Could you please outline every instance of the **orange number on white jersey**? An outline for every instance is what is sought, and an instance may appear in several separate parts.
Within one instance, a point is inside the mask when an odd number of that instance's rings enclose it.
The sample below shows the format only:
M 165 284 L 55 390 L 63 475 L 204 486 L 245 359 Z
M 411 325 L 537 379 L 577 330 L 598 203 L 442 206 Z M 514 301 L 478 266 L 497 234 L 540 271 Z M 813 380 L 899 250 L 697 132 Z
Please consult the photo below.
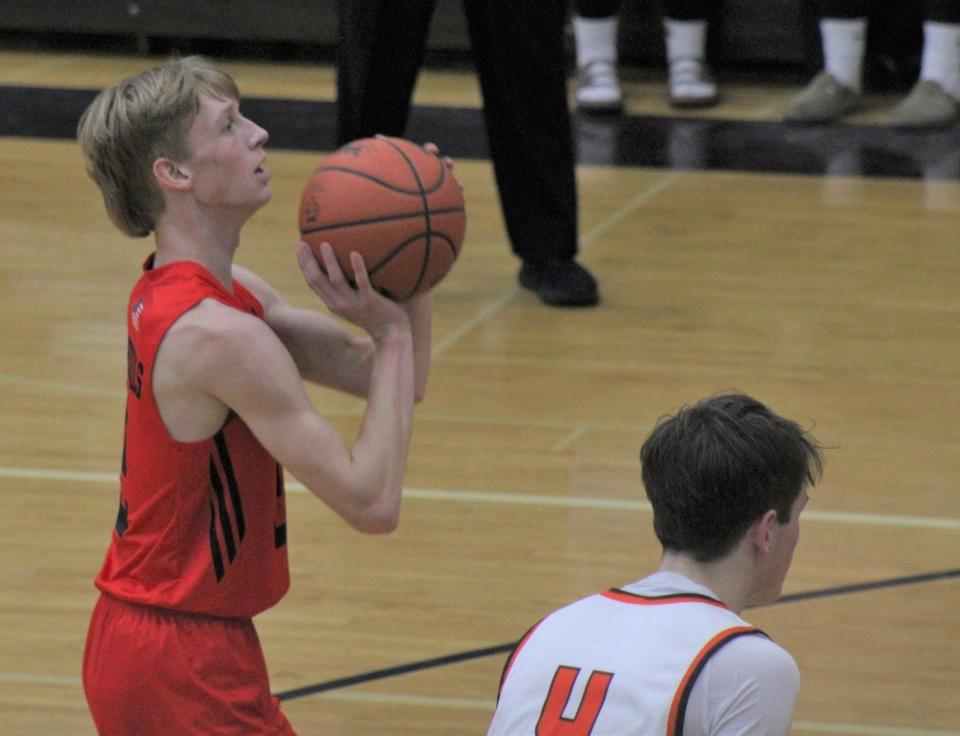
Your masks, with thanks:
M 593 728 L 606 697 L 613 673 L 593 671 L 591 673 L 580 704 L 574 718 L 564 718 L 563 713 L 569 700 L 575 682 L 580 672 L 579 668 L 559 666 L 555 674 L 540 717 L 536 727 L 536 736 L 589 736 Z

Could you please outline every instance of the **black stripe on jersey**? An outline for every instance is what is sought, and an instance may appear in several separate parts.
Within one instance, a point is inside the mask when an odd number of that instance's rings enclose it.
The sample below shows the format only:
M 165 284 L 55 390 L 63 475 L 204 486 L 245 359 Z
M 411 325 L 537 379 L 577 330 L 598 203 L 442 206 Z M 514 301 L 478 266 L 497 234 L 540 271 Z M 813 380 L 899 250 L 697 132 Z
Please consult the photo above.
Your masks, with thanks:
M 222 430 L 214 436 L 221 463 L 225 473 L 236 520 L 238 536 L 241 542 L 245 535 L 245 522 L 239 488 L 232 466 L 223 431 Z
M 121 498 L 115 523 L 115 529 L 118 535 L 122 537 L 128 528 L 128 506 L 125 501 Z
M 211 501 L 210 506 L 210 520 L 209 533 L 212 559 L 217 582 L 219 582 L 224 577 L 225 571 L 221 552 L 216 532 L 216 515 L 213 503 Z
M 704 653 L 688 680 L 680 698 L 678 705 L 675 734 L 683 734 L 686 708 L 691 693 L 695 683 L 706 663 L 716 652 L 729 642 L 741 636 L 752 635 L 768 636 L 760 629 L 738 630 L 716 643 L 713 648 Z
M 236 556 L 236 545 L 233 535 L 233 527 L 228 513 L 223 485 L 213 457 L 209 458 L 209 471 L 211 486 L 215 492 L 221 527 L 223 531 L 224 541 L 226 545 L 229 560 L 232 562 Z
M 274 527 L 274 538 L 275 548 L 279 548 L 286 544 L 287 539 L 286 532 L 286 523 L 284 522 Z M 282 499 L 284 491 L 284 481 L 282 469 L 278 462 L 276 465 L 276 498 Z M 283 502 L 278 500 L 278 504 Z
M 128 507 L 122 496 L 122 490 L 121 495 L 118 512 L 115 524 L 115 528 L 119 536 L 123 536 L 128 527 Z M 121 460 L 121 473 L 123 477 L 127 477 L 127 436 L 126 432 L 128 423 L 129 407 L 125 409 L 123 444 Z
M 128 408 L 125 409 L 124 428 L 123 446 L 122 450 L 121 465 L 121 471 L 123 476 L 127 476 L 127 439 L 126 430 L 128 422 Z

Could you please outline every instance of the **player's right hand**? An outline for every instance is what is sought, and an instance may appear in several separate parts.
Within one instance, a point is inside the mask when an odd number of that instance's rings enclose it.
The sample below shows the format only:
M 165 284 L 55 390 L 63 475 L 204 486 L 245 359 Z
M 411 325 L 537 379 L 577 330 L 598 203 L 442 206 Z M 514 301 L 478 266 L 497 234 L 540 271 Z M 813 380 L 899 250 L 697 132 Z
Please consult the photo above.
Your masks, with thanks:
M 344 274 L 329 243 L 324 242 L 320 246 L 321 253 L 319 259 L 307 243 L 301 242 L 298 252 L 298 263 L 310 288 L 319 295 L 331 312 L 363 328 L 375 340 L 385 337 L 391 330 L 399 326 L 409 329 L 409 319 L 405 310 L 396 303 L 377 292 L 372 286 L 362 256 L 355 251 L 350 254 L 351 263 L 355 276 L 356 286 L 352 286 Z

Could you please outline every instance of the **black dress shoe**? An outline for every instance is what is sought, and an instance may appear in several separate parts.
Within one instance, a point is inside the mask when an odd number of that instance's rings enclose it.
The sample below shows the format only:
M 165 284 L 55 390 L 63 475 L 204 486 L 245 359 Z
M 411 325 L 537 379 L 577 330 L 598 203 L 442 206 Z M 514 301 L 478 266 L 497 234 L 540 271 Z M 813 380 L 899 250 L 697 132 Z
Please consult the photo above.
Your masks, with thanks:
M 542 263 L 524 262 L 517 278 L 521 286 L 535 292 L 544 303 L 555 306 L 593 306 L 599 302 L 597 282 L 590 272 L 572 260 L 552 260 Z

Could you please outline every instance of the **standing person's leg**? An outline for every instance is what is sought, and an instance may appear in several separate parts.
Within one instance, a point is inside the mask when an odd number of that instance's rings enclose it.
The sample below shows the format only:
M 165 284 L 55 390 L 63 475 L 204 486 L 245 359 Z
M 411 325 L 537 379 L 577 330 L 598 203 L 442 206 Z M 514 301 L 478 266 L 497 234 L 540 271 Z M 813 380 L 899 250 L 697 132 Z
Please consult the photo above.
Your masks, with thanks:
M 825 71 L 845 87 L 859 94 L 862 87 L 863 66 L 868 22 L 865 3 L 857 1 L 839 4 L 838 11 L 829 16 L 822 16 L 820 22 Z
M 706 62 L 706 43 L 708 27 L 707 13 L 709 9 L 707 0 L 664 0 L 664 20 L 665 42 L 669 76 L 668 94 L 671 104 L 678 107 L 703 107 L 715 105 L 719 100 L 717 85 Z
M 908 96 L 891 111 L 888 122 L 896 127 L 913 128 L 931 128 L 952 125 L 958 118 L 960 95 L 960 0 L 926 0 L 923 26 L 924 42 L 919 79 Z
M 338 144 L 379 133 L 399 136 L 403 135 L 408 119 L 412 94 L 424 55 L 435 0 L 405 0 L 399 3 L 388 0 L 338 0 L 337 108 L 338 122 L 337 136 Z
M 578 79 L 575 98 L 578 108 L 590 112 L 619 112 L 623 107 L 623 92 L 617 75 L 618 53 L 617 45 L 619 25 L 618 15 L 621 0 L 575 0 L 572 24 L 574 35 Z
M 485 121 L 504 218 L 514 253 L 523 261 L 519 282 L 537 293 L 544 302 L 556 305 L 592 305 L 598 301 L 596 283 L 591 275 L 574 261 L 578 246 L 577 197 L 574 148 L 566 92 L 566 72 L 563 37 L 567 8 L 565 0 L 541 0 L 517 3 L 513 0 L 465 0 L 464 4 L 483 95 Z
M 858 105 L 862 82 L 862 73 L 866 42 L 868 3 L 864 0 L 822 0 L 819 4 L 820 26 L 824 60 L 824 70 L 813 79 L 810 84 L 789 102 L 783 118 L 788 122 L 803 123 L 819 123 L 833 121 L 854 111 Z

